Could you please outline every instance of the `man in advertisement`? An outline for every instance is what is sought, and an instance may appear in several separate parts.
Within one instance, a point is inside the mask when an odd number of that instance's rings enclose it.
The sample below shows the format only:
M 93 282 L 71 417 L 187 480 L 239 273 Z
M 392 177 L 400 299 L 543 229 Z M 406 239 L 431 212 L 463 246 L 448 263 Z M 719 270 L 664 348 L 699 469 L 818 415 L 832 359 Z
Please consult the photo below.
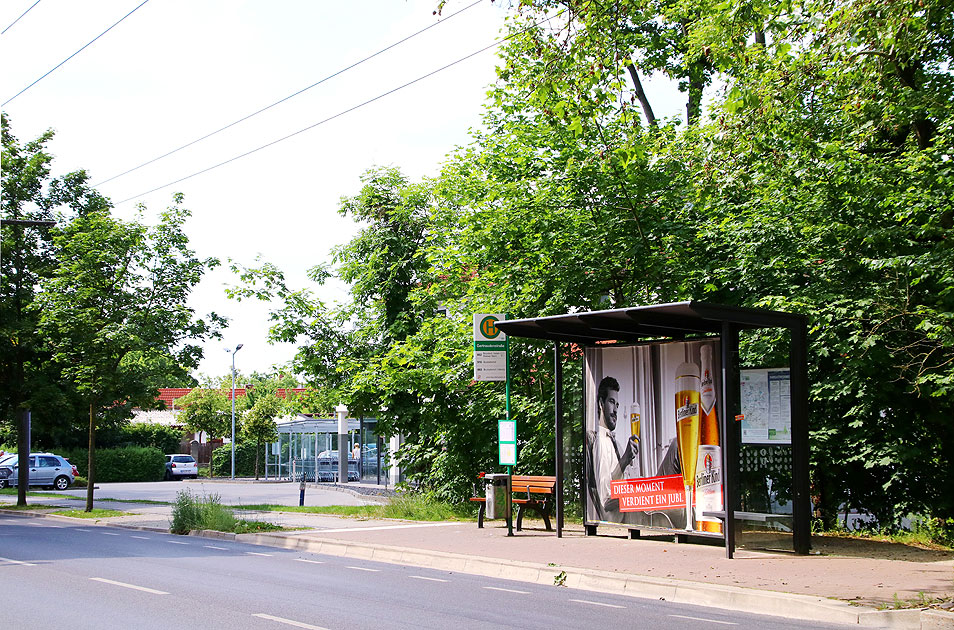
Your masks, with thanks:
M 597 405 L 598 421 L 596 431 L 586 431 L 586 438 L 590 484 L 589 491 L 600 520 L 606 520 L 607 513 L 619 517 L 618 499 L 611 498 L 611 481 L 624 478 L 624 472 L 634 461 L 638 453 L 638 443 L 634 437 L 630 437 L 621 448 L 617 441 L 615 430 L 618 418 L 620 384 L 616 379 L 608 375 L 600 381 L 597 394 Z

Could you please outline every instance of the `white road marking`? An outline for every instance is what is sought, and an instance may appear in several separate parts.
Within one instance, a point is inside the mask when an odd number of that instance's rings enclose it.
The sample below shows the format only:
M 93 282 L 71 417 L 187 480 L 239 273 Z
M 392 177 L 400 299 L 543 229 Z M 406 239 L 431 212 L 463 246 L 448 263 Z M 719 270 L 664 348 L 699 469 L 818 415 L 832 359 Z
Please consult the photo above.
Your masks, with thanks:
M 103 578 L 93 577 L 88 579 L 95 581 L 131 589 L 149 593 L 159 595 L 168 595 L 169 593 L 163 591 L 116 581 Z
M 314 532 L 320 534 L 329 533 L 339 533 L 357 531 L 373 531 L 416 528 L 455 526 L 461 525 L 461 523 L 449 522 L 451 523 L 435 523 L 379 526 L 346 528 L 332 529 L 319 529 Z
M 674 615 L 669 615 L 667 616 L 678 618 L 693 620 L 725 625 L 738 625 L 738 623 L 733 622 L 729 622 L 711 619 L 694 617 L 690 616 Z
M 568 600 L 574 602 L 592 605 L 613 608 L 621 609 L 625 609 L 625 606 L 616 605 L 599 602 L 587 600 L 573 599 Z
M 85 532 L 89 533 L 91 530 L 80 528 L 75 528 L 74 531 Z
M 315 564 L 324 564 L 324 561 L 319 561 L 307 559 L 300 558 L 296 558 L 295 560 L 301 562 Z
M 308 630 L 329 630 L 326 628 L 292 620 L 274 616 L 266 614 L 258 613 L 251 616 L 273 621 L 291 626 Z
M 142 536 L 132 535 L 131 538 L 143 540 L 150 540 L 150 538 L 148 537 Z
M 120 534 L 119 533 L 109 532 L 100 532 L 104 535 L 116 536 L 120 536 Z
M 436 578 L 422 576 L 412 575 L 407 576 L 413 579 L 425 580 L 430 581 L 441 582 L 445 583 L 449 581 L 448 580 Z
M 229 550 L 226 548 L 217 546 L 209 545 L 204 545 L 204 548 L 206 548 L 218 550 Z
M 503 588 L 489 586 L 485 586 L 481 587 L 488 590 L 492 590 L 520 594 L 531 594 L 528 592 L 519 590 Z
M 36 566 L 36 564 L 31 563 L 17 560 L 0 557 L 0 562 L 4 562 L 26 566 Z
M 171 540 L 166 541 L 171 544 L 184 545 L 190 545 L 190 543 L 186 542 L 177 541 Z
M 265 557 L 271 557 L 274 555 L 273 554 L 254 552 L 244 552 L 248 555 L 260 556 Z
M 346 566 L 346 568 L 363 571 L 370 572 L 379 572 L 382 570 L 378 569 L 369 568 L 354 566 Z

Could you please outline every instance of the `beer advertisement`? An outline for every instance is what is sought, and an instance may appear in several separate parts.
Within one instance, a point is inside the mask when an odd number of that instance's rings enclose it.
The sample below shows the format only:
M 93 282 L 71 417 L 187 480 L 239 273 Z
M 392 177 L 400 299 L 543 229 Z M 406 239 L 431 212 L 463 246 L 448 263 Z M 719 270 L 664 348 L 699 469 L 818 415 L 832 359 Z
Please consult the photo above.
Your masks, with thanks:
M 722 469 L 718 398 L 722 387 L 719 340 L 706 340 L 587 348 L 585 358 L 585 431 L 586 521 L 717 534 L 723 533 L 720 520 L 707 512 L 722 511 Z

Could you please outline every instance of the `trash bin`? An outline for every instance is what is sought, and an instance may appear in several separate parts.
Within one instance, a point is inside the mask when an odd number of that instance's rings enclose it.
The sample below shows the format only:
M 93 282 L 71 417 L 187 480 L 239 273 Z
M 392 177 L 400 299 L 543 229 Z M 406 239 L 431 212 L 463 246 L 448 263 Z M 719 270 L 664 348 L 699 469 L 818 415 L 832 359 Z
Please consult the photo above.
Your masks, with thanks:
M 503 473 L 485 474 L 486 489 L 486 504 L 485 519 L 508 518 L 507 510 L 509 505 L 508 499 L 509 493 L 509 475 Z

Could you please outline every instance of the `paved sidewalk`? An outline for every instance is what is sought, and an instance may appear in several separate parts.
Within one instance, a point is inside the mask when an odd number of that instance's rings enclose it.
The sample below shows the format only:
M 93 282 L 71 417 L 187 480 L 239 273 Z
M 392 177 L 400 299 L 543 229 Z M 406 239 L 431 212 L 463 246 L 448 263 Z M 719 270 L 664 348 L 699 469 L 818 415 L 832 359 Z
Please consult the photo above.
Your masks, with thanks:
M 740 550 L 728 561 L 723 547 L 694 544 L 678 544 L 660 539 L 629 539 L 625 531 L 600 527 L 600 536 L 585 537 L 581 526 L 566 527 L 562 539 L 544 529 L 542 522 L 528 521 L 524 530 L 509 538 L 504 521 L 489 521 L 479 530 L 474 522 L 427 523 L 383 520 L 368 520 L 286 512 L 240 512 L 238 516 L 301 529 L 271 533 L 238 535 L 202 531 L 202 535 L 312 552 L 371 559 L 521 580 L 791 617 L 916 630 L 954 628 L 954 612 L 907 610 L 879 612 L 876 607 L 920 596 L 954 598 L 954 560 L 948 558 L 911 561 L 821 555 L 799 556 L 792 554 Z M 100 519 L 102 525 L 168 530 L 171 506 L 108 501 L 95 506 L 131 512 L 129 516 Z M 46 503 L 83 508 L 83 501 L 31 498 L 31 504 Z M 0 502 L 15 503 L 15 497 L 0 496 Z

